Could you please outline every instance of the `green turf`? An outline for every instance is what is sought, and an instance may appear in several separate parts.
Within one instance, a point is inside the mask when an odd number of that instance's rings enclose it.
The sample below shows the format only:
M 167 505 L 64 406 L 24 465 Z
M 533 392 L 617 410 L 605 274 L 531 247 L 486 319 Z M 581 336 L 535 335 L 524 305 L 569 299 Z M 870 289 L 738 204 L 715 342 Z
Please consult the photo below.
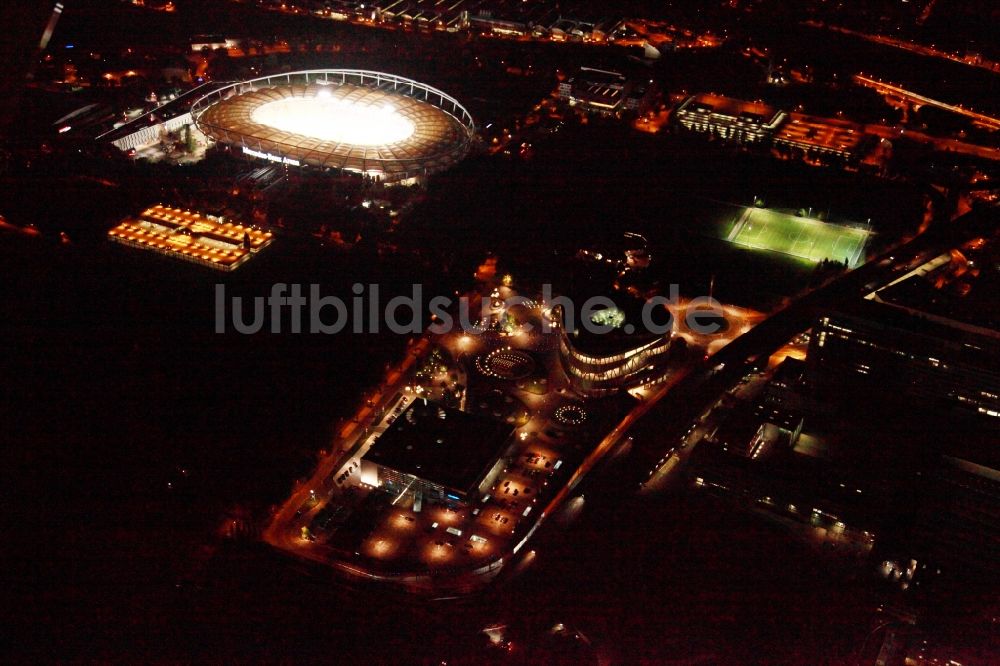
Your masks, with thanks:
M 814 263 L 827 259 L 842 262 L 846 260 L 851 269 L 863 261 L 863 249 L 869 234 L 868 230 L 842 226 L 808 218 L 799 217 L 763 208 L 747 208 L 742 212 L 728 238 L 730 242 L 741 246 L 786 254 Z

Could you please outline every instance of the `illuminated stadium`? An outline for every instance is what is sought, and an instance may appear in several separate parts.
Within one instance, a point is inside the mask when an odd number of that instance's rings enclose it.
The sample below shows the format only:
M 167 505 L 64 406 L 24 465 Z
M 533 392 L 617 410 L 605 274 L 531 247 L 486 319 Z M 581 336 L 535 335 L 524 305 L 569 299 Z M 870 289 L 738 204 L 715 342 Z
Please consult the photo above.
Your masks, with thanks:
M 225 85 L 194 103 L 191 113 L 199 129 L 214 140 L 239 149 L 246 155 L 289 165 L 334 169 L 365 174 L 392 183 L 420 177 L 448 168 L 467 154 L 474 132 L 473 118 L 459 102 L 441 91 L 409 79 L 375 71 L 338 69 L 302 71 L 259 78 Z

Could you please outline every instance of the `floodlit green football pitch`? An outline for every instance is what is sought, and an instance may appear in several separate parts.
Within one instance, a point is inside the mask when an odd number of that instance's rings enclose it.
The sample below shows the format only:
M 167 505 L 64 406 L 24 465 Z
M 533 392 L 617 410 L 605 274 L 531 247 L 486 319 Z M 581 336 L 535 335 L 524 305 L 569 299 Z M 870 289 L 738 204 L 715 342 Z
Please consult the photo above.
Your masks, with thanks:
M 736 245 L 790 255 L 816 264 L 825 259 L 847 263 L 851 269 L 863 261 L 865 245 L 870 234 L 868 229 L 848 227 L 809 218 L 800 217 L 763 208 L 744 208 L 727 239 Z

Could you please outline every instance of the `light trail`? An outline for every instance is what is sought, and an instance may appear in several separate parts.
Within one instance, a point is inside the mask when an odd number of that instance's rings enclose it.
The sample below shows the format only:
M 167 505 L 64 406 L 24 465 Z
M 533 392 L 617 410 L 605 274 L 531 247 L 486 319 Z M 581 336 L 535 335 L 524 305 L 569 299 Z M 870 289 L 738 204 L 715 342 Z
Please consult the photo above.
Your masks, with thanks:
M 859 74 L 854 76 L 855 81 L 862 85 L 873 89 L 883 94 L 894 94 L 916 103 L 933 106 L 965 116 L 994 129 L 1000 129 L 1000 119 L 995 118 L 969 109 L 924 96 L 896 85 L 884 82 Z

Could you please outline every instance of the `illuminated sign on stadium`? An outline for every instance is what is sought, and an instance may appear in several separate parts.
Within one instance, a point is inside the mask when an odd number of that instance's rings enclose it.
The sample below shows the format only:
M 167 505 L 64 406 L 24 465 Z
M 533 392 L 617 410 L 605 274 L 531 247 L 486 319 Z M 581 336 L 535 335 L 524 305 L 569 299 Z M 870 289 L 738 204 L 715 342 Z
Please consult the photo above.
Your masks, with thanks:
M 301 166 L 300 161 L 290 158 L 254 150 L 244 146 L 243 149 L 243 153 L 252 156 L 275 162 L 296 166 Z

